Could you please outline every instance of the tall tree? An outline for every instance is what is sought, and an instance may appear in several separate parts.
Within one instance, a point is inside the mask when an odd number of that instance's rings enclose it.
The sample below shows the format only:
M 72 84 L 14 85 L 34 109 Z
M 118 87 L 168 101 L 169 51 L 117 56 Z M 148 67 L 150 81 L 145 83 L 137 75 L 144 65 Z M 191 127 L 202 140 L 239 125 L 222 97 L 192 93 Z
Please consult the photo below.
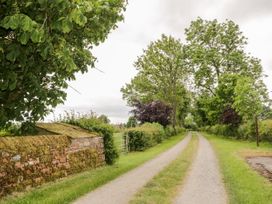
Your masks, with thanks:
M 247 77 L 241 77 L 238 81 L 234 92 L 235 94 L 233 106 L 245 119 L 249 120 L 254 121 L 254 122 L 256 137 L 257 146 L 259 146 L 259 133 L 258 118 L 262 112 L 263 106 L 263 104 L 267 101 L 266 94 L 265 95 L 266 89 L 260 84 L 256 84 L 251 78 Z
M 219 83 L 215 89 L 213 95 L 211 95 L 207 93 L 202 93 L 201 97 L 198 98 L 200 107 L 198 108 L 202 108 L 202 109 L 206 115 L 207 119 L 210 124 L 225 123 L 230 120 L 225 120 L 227 115 L 232 116 L 236 115 L 234 114 L 235 110 L 230 110 L 234 100 L 234 91 L 237 81 L 241 76 L 237 74 L 222 74 L 220 78 Z M 236 120 L 237 123 L 240 120 Z M 231 113 L 230 115 L 228 114 Z
M 201 91 L 205 91 L 211 95 L 215 95 L 215 90 L 221 78 L 222 74 L 239 74 L 244 76 L 248 76 L 256 80 L 260 78 L 262 73 L 262 67 L 259 59 L 249 56 L 244 50 L 247 40 L 243 35 L 239 28 L 239 26 L 230 20 L 220 23 L 216 20 L 209 21 L 199 18 L 192 22 L 189 28 L 185 31 L 187 43 L 186 49 L 188 62 L 193 69 L 195 84 Z
M 238 25 L 229 19 L 222 23 L 221 23 L 216 20 L 209 21 L 199 18 L 192 22 L 185 32 L 187 41 L 186 50 L 187 61 L 192 69 L 194 78 L 194 82 L 197 89 L 198 101 L 198 105 L 201 109 L 199 112 L 204 120 L 209 119 L 205 122 L 212 125 L 221 122 L 230 122 L 231 120 L 235 123 L 239 122 L 239 117 L 234 109 L 231 110 L 234 94 L 234 89 L 236 85 L 236 81 L 242 76 L 250 77 L 254 82 L 262 84 L 262 67 L 259 59 L 251 56 L 244 51 L 247 44 L 247 39 L 240 30 Z
M 76 72 L 86 72 L 89 66 L 94 67 L 95 59 L 91 52 L 92 47 L 104 41 L 111 30 L 115 28 L 117 22 L 123 19 L 122 12 L 126 4 L 125 0 L 96 0 L 90 1 L 86 0 L 76 1 L 58 0 L 54 1 L 44 0 L 29 0 L 25 1 L 9 0 L 2 0 L 0 6 L 0 113 L 0 126 L 6 125 L 10 120 L 23 121 L 27 120 L 33 122 L 43 118 L 50 108 L 64 101 L 66 96 L 64 89 L 67 88 L 67 80 L 74 80 Z
M 179 105 L 182 105 L 182 98 L 187 92 L 184 85 L 184 81 L 187 79 L 188 73 L 187 68 L 186 70 L 183 46 L 180 41 L 170 36 L 162 35 L 161 39 L 151 43 L 141 56 L 137 60 L 134 64 L 139 73 L 132 79 L 130 83 L 125 85 L 121 90 L 123 93 L 123 98 L 127 100 L 129 105 L 133 105 L 133 101 L 138 101 L 145 103 L 157 100 L 161 100 L 165 103 L 170 105 L 173 111 L 172 120 L 173 127 L 176 127 L 177 113 L 177 109 Z
M 111 121 L 110 120 L 108 117 L 109 116 L 107 116 L 103 114 L 101 115 L 97 118 L 103 122 L 103 123 L 110 124 Z
M 135 127 L 137 126 L 137 120 L 134 116 L 130 116 L 128 119 L 127 123 L 126 124 L 127 129 L 128 128 Z

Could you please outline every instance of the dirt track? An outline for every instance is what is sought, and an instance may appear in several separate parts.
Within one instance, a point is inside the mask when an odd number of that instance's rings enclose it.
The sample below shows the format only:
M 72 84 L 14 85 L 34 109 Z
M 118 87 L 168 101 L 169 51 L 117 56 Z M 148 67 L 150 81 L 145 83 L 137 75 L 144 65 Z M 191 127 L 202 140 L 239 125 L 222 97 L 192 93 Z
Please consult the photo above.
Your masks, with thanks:
M 110 182 L 99 188 L 91 192 L 85 196 L 80 198 L 73 203 L 77 204 L 127 204 L 131 199 L 136 192 L 141 188 L 151 179 L 178 156 L 183 150 L 191 139 L 191 135 L 190 134 L 183 139 L 183 140 L 173 147 L 155 158 L 134 169 Z
M 199 145 L 197 155 L 191 167 L 191 169 L 182 188 L 180 193 L 177 197 L 174 203 L 179 204 L 227 204 L 227 195 L 222 180 L 219 169 L 217 160 L 212 148 L 208 141 L 204 137 L 199 134 Z

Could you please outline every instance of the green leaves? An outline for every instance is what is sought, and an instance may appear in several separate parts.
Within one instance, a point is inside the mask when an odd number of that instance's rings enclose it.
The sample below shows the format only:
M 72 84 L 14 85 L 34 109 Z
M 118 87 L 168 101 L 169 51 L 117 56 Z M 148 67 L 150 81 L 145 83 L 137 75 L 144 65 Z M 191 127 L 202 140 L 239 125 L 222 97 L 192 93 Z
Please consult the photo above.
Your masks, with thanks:
M 44 40 L 44 34 L 43 30 L 35 29 L 31 34 L 31 38 L 32 42 L 36 43 L 43 42 Z
M 17 74 L 15 72 L 11 72 L 6 75 L 6 80 L 1 82 L 0 83 L 0 90 L 4 91 L 5 90 L 13 91 L 16 87 L 17 83 Z
M 18 45 L 14 44 L 10 46 L 9 46 L 7 50 L 8 52 L 6 56 L 6 59 L 10 61 L 11 62 L 15 62 L 15 61 L 19 56 L 20 55 L 20 51 Z
M 18 39 L 21 44 L 26 45 L 30 38 L 33 41 L 31 42 L 37 43 L 42 42 L 44 38 L 44 31 L 40 26 L 39 28 L 38 24 L 34 21 L 28 16 L 24 14 L 16 14 L 14 15 L 5 17 L 0 23 L 0 24 L 3 28 L 8 29 L 16 30 L 18 29 L 20 33 Z
M 37 25 L 37 23 L 31 20 L 32 19 L 27 16 L 23 16 L 22 20 L 21 21 L 21 27 L 23 31 L 27 32 L 31 32 Z
M 248 77 L 240 77 L 234 90 L 235 98 L 233 105 L 234 108 L 242 115 L 247 118 L 248 118 L 252 119 L 254 115 L 258 115 L 261 113 L 262 109 L 262 101 L 260 93 L 260 91 L 258 91 L 257 87 L 254 86 L 254 80 Z
M 19 38 L 18 38 L 21 43 L 21 44 L 26 45 L 30 38 L 30 34 L 26 32 L 23 32 L 20 36 Z
M 141 56 L 140 55 L 134 64 L 139 73 L 131 80 L 131 82 L 121 89 L 124 99 L 127 99 L 128 103 L 133 106 L 136 100 L 142 103 L 147 103 L 152 101 L 159 100 L 169 105 L 173 108 L 172 121 L 174 126 L 177 116 L 177 110 L 185 107 L 184 99 L 188 93 L 185 87 L 184 81 L 188 79 L 189 73 L 186 65 L 185 64 L 185 57 L 182 43 L 171 36 L 162 35 L 161 38 L 156 41 L 151 43 Z
M 187 43 L 186 49 L 187 63 L 192 68 L 195 87 L 197 88 L 197 93 L 200 95 L 197 100 L 200 111 L 198 111 L 205 124 L 215 124 L 220 122 L 223 111 L 228 107 L 232 107 L 234 102 L 238 104 L 238 99 L 235 95 L 236 82 L 242 77 L 249 77 L 255 83 L 259 81 L 262 82 L 262 67 L 259 60 L 251 56 L 244 51 L 244 48 L 247 43 L 247 39 L 243 35 L 239 28 L 239 26 L 232 21 L 228 20 L 224 22 L 219 22 L 216 20 L 204 20 L 199 18 L 190 23 L 192 24 L 185 31 Z M 236 109 L 236 110 L 241 115 L 243 114 Z
M 15 16 L 8 16 L 4 18 L 1 22 L 1 26 L 5 28 L 5 29 L 9 29 L 10 28 L 14 30 L 15 29 L 19 26 L 20 22 L 20 19 L 18 17 L 20 16 L 16 15 L 13 15 Z
M 15 89 L 16 88 L 17 80 L 17 74 L 14 72 L 10 72 L 7 77 L 8 77 L 9 81 L 9 86 L 8 87 L 10 91 L 11 89 L 11 91 Z
M 52 52 L 53 48 L 52 44 L 50 44 L 52 43 L 48 44 L 44 47 L 40 47 L 42 48 L 40 55 L 42 56 L 43 60 L 47 59 L 49 53 Z
M 72 29 L 73 25 L 69 20 L 68 18 L 64 18 L 61 22 L 60 26 L 61 24 L 60 30 L 64 33 L 69 33 Z
M 77 24 L 81 26 L 83 26 L 87 23 L 87 19 L 79 9 L 73 9 L 73 10 L 70 15 L 70 18 Z
M 17 14 L 10 16 L 6 16 L 0 23 L 1 26 L 6 29 L 10 29 L 14 30 L 16 29 L 20 29 L 23 31 L 31 31 L 37 27 L 37 23 L 31 19 L 31 18 L 24 14 Z
M 253 63 L 250 59 L 253 58 L 244 52 L 244 47 L 247 42 L 241 31 L 239 30 L 239 26 L 232 21 L 228 20 L 220 24 L 217 20 L 207 21 L 199 18 L 192 22 L 189 28 L 186 29 L 186 37 L 188 44 L 186 47 L 186 53 L 188 57 L 188 62 L 194 71 L 194 75 L 195 85 L 201 90 L 207 91 L 213 95 L 216 87 L 219 82 L 221 75 L 226 74 L 243 74 L 255 78 L 259 78 L 262 69 L 261 66 L 257 66 L 257 69 L 254 69 Z
M 116 23 L 122 19 L 122 12 L 126 4 L 124 0 L 95 0 L 91 1 L 87 0 L 78 0 L 74 1 L 60 0 L 49 1 L 47 0 L 27 0 L 22 3 L 18 2 L 12 3 L 3 2 L 5 12 L 1 13 L 0 24 L 0 60 L 1 64 L 0 69 L 0 113 L 1 117 L 0 122 L 0 127 L 8 123 L 8 121 L 21 121 L 28 120 L 32 122 L 37 120 L 46 115 L 49 109 L 64 101 L 66 95 L 64 91 L 67 87 L 67 81 L 75 78 L 75 72 L 86 72 L 89 66 L 94 66 L 95 58 L 87 48 L 91 45 L 96 45 L 105 40 L 110 30 L 114 28 Z M 107 4 L 107 10 L 103 7 Z

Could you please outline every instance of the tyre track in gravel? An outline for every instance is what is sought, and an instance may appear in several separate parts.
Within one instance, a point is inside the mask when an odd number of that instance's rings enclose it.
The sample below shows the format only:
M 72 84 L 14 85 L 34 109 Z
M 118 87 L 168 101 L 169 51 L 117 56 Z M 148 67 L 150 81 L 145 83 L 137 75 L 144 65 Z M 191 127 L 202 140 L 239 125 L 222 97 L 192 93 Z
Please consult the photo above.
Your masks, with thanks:
M 224 204 L 228 203 L 228 199 L 222 178 L 220 172 L 218 162 L 214 152 L 210 144 L 207 139 L 200 134 L 198 134 L 199 138 L 199 145 L 197 154 L 193 162 L 190 170 L 183 186 L 182 187 L 180 192 L 175 200 L 174 204 Z
M 185 138 L 173 147 L 166 151 L 162 153 L 153 159 L 148 161 L 142 165 L 128 172 L 104 185 L 98 188 L 86 195 L 80 198 L 73 203 L 76 204 L 127 204 L 136 193 L 151 179 L 164 168 L 177 158 L 180 154 L 185 148 L 191 139 L 191 134 L 189 133 Z

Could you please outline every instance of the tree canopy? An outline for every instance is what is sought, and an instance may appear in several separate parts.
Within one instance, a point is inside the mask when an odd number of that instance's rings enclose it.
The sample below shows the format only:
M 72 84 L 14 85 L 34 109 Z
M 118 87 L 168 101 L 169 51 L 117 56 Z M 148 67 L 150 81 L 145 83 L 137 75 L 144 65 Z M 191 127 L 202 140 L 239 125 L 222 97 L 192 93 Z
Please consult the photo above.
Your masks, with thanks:
M 233 106 L 240 114 L 242 116 L 246 119 L 250 121 L 254 121 L 255 131 L 256 136 L 257 146 L 259 146 L 259 131 L 258 118 L 262 112 L 263 108 L 263 104 L 265 104 L 266 100 L 266 96 L 262 95 L 263 91 L 258 86 L 258 84 L 255 84 L 253 80 L 251 78 L 247 77 L 241 77 L 238 81 L 234 91 L 235 94 Z
M 196 95 L 197 105 L 199 116 L 201 116 L 203 123 L 210 125 L 221 123 L 231 123 L 232 125 L 236 125 L 240 122 L 239 115 L 236 109 L 233 108 L 234 99 L 234 91 L 238 80 L 242 77 L 247 77 L 252 79 L 257 84 L 263 87 L 265 87 L 262 80 L 263 74 L 260 60 L 245 52 L 245 47 L 247 43 L 247 39 L 240 30 L 238 25 L 231 20 L 227 20 L 221 23 L 216 20 L 207 21 L 200 18 L 192 22 L 185 32 L 187 44 L 186 45 L 186 53 L 187 61 L 192 70 L 195 86 L 197 90 Z M 268 93 L 263 93 L 264 95 Z
M 145 104 L 140 103 L 142 102 L 138 102 L 134 103 L 135 109 L 133 110 L 132 111 L 136 119 L 142 123 L 148 122 L 151 123 L 158 123 L 165 127 L 171 123 L 171 118 L 172 108 L 169 106 L 160 101 L 152 101 L 152 102 Z
M 200 18 L 191 22 L 191 25 L 185 31 L 187 44 L 186 49 L 188 62 L 194 73 L 194 79 L 196 87 L 203 91 L 207 92 L 211 95 L 215 95 L 215 90 L 221 79 L 223 74 L 237 74 L 250 77 L 256 80 L 260 78 L 262 74 L 262 67 L 260 63 L 260 60 L 247 54 L 244 49 L 247 43 L 247 39 L 240 30 L 238 25 L 231 20 L 227 20 L 221 23 L 216 20 L 207 21 Z
M 123 98 L 127 100 L 129 105 L 133 105 L 133 101 L 139 101 L 142 103 L 147 103 L 158 100 L 170 105 L 173 110 L 172 119 L 172 123 L 175 127 L 177 115 L 177 108 L 184 104 L 183 98 L 187 93 L 185 86 L 185 81 L 189 74 L 185 62 L 185 58 L 183 46 L 181 42 L 170 36 L 162 35 L 160 39 L 151 43 L 141 56 L 137 60 L 134 64 L 139 73 L 132 79 L 130 83 L 125 85 L 121 90 L 123 94 Z
M 105 40 L 110 31 L 116 27 L 116 23 L 123 19 L 122 12 L 125 9 L 126 1 L 122 0 L 98 0 L 90 1 L 86 0 L 74 1 L 58 0 L 54 1 L 42 0 L 30 0 L 26 1 L 8 0 L 2 0 L 0 6 L 0 113 L 0 126 L 6 125 L 10 121 L 36 121 L 42 118 L 51 108 L 64 101 L 66 96 L 64 89 L 68 87 L 67 80 L 74 80 L 76 72 L 86 72 L 89 66 L 93 68 L 96 59 L 91 52 L 92 48 Z

